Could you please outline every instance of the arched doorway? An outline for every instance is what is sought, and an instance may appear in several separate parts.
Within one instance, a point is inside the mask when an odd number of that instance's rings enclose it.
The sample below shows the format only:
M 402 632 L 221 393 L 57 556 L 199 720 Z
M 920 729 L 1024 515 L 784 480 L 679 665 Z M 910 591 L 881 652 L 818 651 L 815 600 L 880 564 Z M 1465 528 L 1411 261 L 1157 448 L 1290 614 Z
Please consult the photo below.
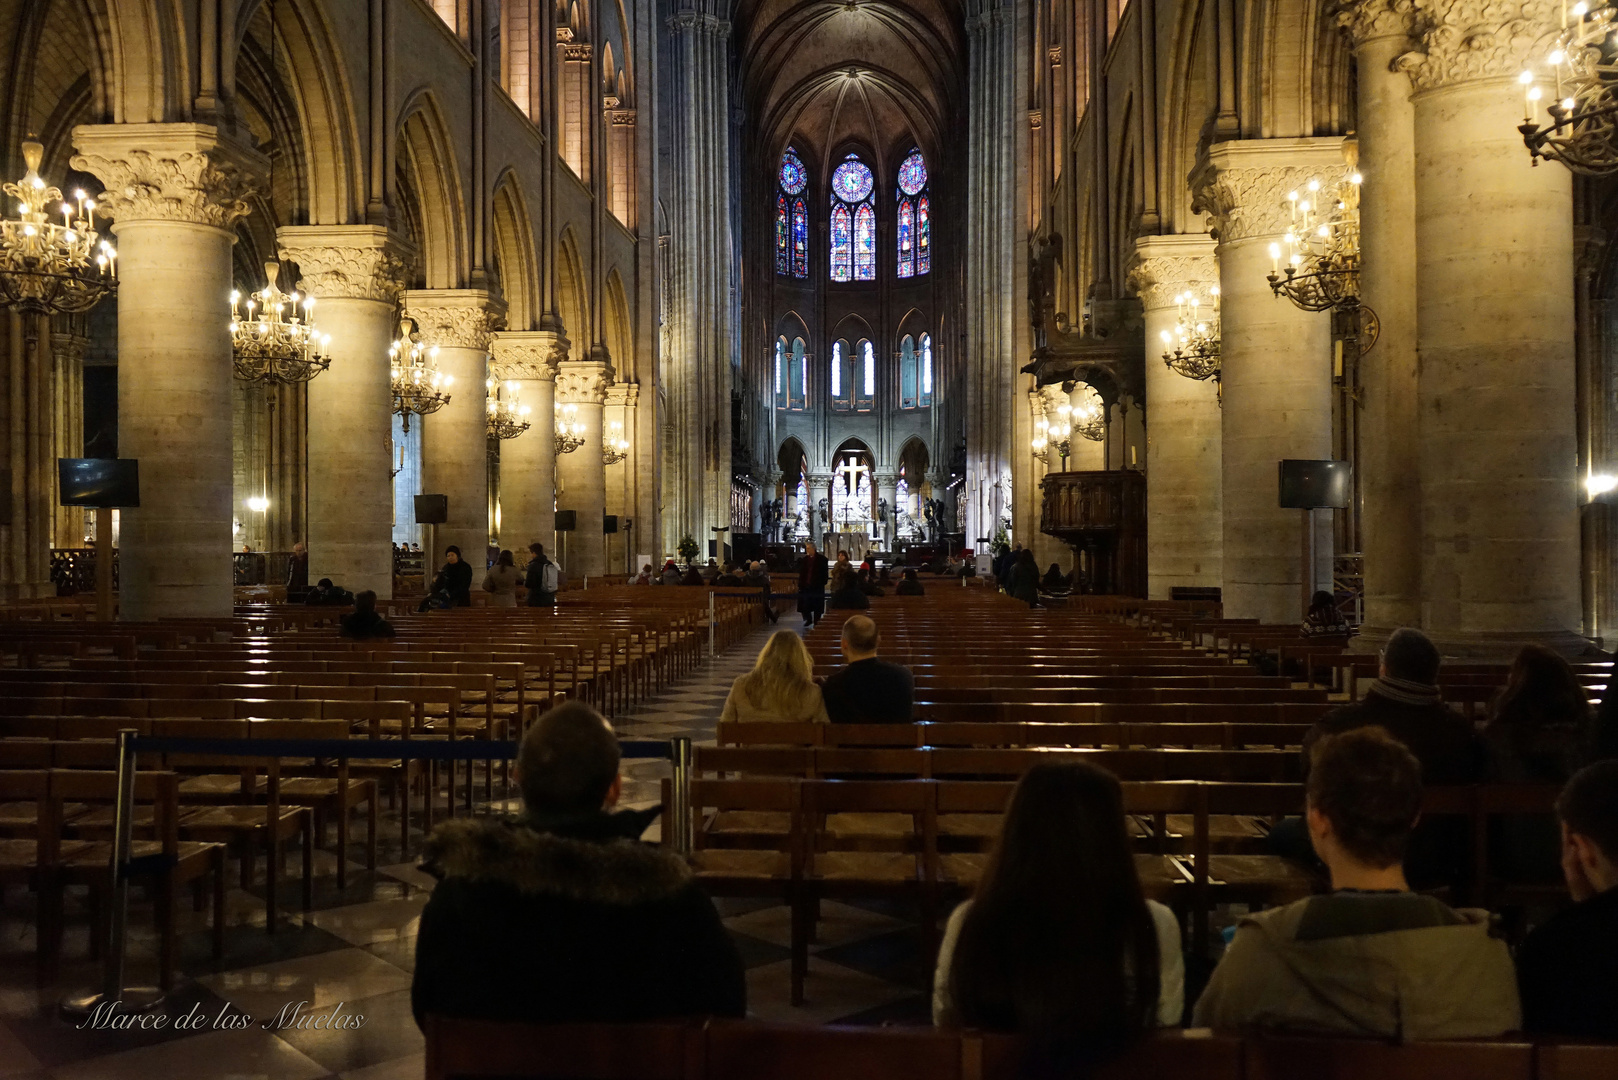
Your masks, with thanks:
M 789 438 L 781 444 L 777 454 L 777 465 L 781 473 L 781 497 L 773 503 L 766 525 L 766 543 L 793 543 L 810 537 L 810 510 L 813 504 L 807 486 L 807 457 L 802 443 L 797 438 Z
M 824 521 L 828 532 L 838 537 L 836 544 L 829 542 L 827 546 L 849 551 L 851 556 L 861 555 L 872 546 L 872 539 L 880 531 L 873 472 L 875 461 L 869 447 L 859 439 L 848 439 L 832 455 L 831 483 Z

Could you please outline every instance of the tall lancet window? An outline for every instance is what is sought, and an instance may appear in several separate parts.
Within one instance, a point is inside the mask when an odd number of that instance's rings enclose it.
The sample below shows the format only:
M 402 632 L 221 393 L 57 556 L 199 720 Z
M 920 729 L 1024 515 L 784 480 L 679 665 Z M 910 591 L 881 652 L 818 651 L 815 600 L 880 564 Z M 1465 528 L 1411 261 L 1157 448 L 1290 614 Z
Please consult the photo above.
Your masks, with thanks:
M 858 343 L 858 384 L 856 388 L 854 406 L 857 411 L 871 411 L 875 406 L 876 380 L 874 346 L 870 340 L 864 339 Z
M 928 190 L 929 178 L 924 159 L 919 149 L 914 149 L 901 164 L 897 177 L 896 240 L 897 276 L 903 278 L 924 275 L 930 271 L 930 202 Z
M 795 150 L 789 147 L 782 155 L 778 176 L 778 195 L 776 211 L 776 273 L 804 279 L 808 273 L 807 207 L 804 196 L 807 186 L 807 172 Z
M 807 368 L 806 344 L 801 337 L 794 339 L 790 345 L 784 335 L 776 341 L 774 358 L 775 370 L 775 402 L 778 409 L 800 411 L 806 408 L 808 375 Z
M 930 335 L 923 333 L 920 338 L 920 382 L 919 407 L 925 408 L 930 407 L 933 402 L 933 349 Z
M 853 373 L 852 354 L 848 341 L 840 339 L 833 344 L 830 368 L 830 397 L 832 408 L 837 411 L 849 411 L 853 406 Z
M 876 246 L 876 226 L 873 193 L 874 177 L 870 169 L 854 154 L 849 154 L 832 174 L 830 233 L 831 242 L 830 279 L 838 282 L 875 280 Z

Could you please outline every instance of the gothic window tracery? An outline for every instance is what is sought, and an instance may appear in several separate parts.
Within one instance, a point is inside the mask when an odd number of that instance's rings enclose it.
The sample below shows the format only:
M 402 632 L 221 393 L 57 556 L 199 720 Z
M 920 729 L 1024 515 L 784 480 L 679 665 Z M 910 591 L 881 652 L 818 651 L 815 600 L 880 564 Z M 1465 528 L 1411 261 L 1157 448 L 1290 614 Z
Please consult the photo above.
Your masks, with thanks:
M 874 175 L 856 154 L 850 153 L 833 172 L 831 184 L 830 251 L 830 277 L 837 282 L 875 280 L 876 249 L 876 222 L 874 204 Z
M 801 160 L 793 148 L 789 147 L 783 153 L 778 172 L 778 193 L 775 224 L 776 270 L 778 274 L 799 278 L 807 278 L 808 268 L 807 208 L 803 195 L 807 187 L 807 172 Z
M 924 275 L 930 271 L 930 217 L 929 178 L 924 159 L 919 149 L 914 149 L 901 164 L 897 177 L 896 250 L 898 278 L 908 278 Z

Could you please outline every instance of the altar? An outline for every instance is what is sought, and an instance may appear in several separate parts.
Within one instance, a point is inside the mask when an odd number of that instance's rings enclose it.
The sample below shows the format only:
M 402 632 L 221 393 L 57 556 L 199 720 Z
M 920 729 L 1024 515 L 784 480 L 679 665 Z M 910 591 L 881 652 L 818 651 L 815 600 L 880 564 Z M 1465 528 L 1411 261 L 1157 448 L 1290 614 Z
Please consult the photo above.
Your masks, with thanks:
M 869 532 L 862 528 L 850 528 L 845 531 L 828 532 L 825 536 L 823 545 L 826 554 L 834 560 L 838 550 L 848 552 L 851 560 L 857 563 L 873 546 Z

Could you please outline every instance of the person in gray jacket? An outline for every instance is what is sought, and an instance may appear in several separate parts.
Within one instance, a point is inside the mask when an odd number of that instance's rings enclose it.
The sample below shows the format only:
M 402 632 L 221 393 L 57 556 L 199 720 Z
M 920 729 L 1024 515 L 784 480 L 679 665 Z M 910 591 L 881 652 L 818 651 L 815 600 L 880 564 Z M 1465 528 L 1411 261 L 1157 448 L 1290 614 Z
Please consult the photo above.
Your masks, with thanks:
M 1193 1013 L 1195 1027 L 1258 1028 L 1319 1034 L 1418 1040 L 1492 1037 L 1519 1028 L 1520 1006 L 1512 960 L 1504 942 L 1493 937 L 1487 911 L 1452 909 L 1434 898 L 1410 892 L 1402 867 L 1405 846 L 1419 813 L 1422 799 L 1421 765 L 1408 749 L 1381 728 L 1369 727 L 1323 737 L 1315 745 L 1307 786 L 1307 824 L 1315 849 L 1330 871 L 1333 892 L 1244 917 Z

